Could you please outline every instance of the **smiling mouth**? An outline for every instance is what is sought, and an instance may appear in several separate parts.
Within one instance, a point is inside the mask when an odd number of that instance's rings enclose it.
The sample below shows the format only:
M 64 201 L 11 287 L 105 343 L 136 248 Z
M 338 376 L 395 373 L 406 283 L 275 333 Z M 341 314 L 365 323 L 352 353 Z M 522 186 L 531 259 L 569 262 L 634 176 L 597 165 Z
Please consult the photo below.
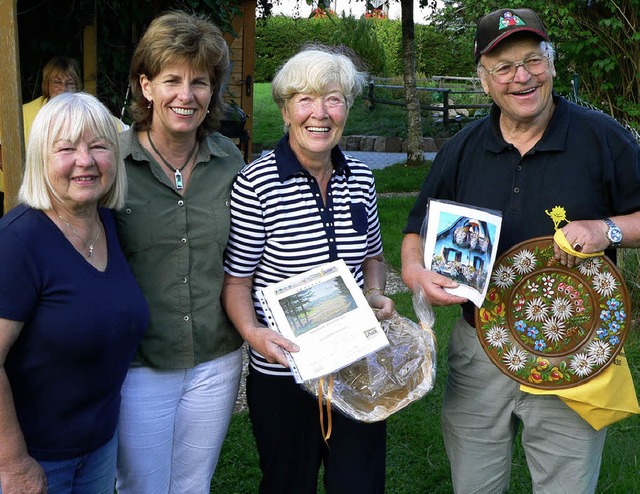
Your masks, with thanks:
M 171 108 L 172 111 L 177 114 L 183 116 L 189 116 L 194 115 L 195 111 L 194 109 L 180 108 Z
M 328 133 L 330 130 L 330 128 L 326 127 L 306 127 L 306 130 L 316 133 Z
M 533 87 L 526 90 L 521 91 L 513 92 L 510 94 L 519 95 L 524 95 L 529 94 L 537 90 L 537 87 Z

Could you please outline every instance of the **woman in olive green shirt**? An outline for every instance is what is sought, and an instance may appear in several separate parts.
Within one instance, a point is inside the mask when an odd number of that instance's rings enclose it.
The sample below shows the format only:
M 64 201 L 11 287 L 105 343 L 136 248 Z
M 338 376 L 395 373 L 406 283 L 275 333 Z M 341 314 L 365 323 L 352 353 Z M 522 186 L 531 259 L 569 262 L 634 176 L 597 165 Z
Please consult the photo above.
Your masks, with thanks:
M 128 174 L 129 190 L 125 208 L 117 214 L 118 227 L 125 254 L 147 299 L 151 314 L 151 323 L 123 386 L 117 473 L 118 494 L 162 492 L 207 494 L 237 395 L 242 364 L 241 339 L 219 305 L 223 275 L 223 254 L 229 231 L 229 198 L 232 181 L 245 162 L 234 143 L 217 132 L 224 107 L 219 90 L 226 78 L 229 63 L 227 46 L 219 29 L 204 18 L 176 11 L 160 16 L 152 22 L 133 55 L 130 76 L 133 98 L 130 109 L 135 125 L 121 135 L 120 143 Z

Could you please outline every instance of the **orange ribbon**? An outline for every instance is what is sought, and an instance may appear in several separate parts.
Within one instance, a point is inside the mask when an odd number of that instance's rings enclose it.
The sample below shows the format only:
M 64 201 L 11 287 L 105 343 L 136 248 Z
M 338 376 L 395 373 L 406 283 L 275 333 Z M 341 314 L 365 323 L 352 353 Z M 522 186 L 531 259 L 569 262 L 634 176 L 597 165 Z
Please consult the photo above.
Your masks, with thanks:
M 323 439 L 329 448 L 328 441 L 331 435 L 332 431 L 331 402 L 334 382 L 333 379 L 333 375 L 330 375 L 327 391 L 326 407 L 327 411 L 327 427 L 325 431 L 324 417 L 323 394 L 324 377 L 319 379 L 318 390 L 318 399 L 320 423 Z

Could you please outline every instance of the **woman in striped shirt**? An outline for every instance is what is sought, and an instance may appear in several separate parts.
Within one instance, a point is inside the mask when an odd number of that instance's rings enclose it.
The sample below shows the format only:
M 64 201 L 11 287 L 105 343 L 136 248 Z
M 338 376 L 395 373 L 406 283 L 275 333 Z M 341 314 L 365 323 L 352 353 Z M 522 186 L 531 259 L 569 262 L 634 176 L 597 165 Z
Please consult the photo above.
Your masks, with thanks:
M 296 351 L 295 345 L 267 327 L 263 312 L 255 294 L 257 290 L 330 261 L 344 259 L 379 318 L 389 317 L 393 311 L 393 301 L 384 295 L 386 268 L 384 263 L 373 175 L 366 165 L 343 154 L 338 147 L 351 105 L 365 83 L 365 77 L 347 56 L 324 47 L 307 48 L 291 58 L 277 73 L 272 83 L 273 98 L 281 110 L 286 134 L 272 152 L 245 167 L 237 177 L 231 196 L 231 230 L 225 258 L 225 282 L 222 298 L 229 316 L 250 347 L 250 369 L 247 384 L 247 398 L 262 469 L 261 493 L 316 493 L 320 465 L 324 464 L 324 482 L 327 493 L 380 493 L 384 492 L 386 423 L 365 424 L 333 412 L 333 434 L 326 445 L 321 435 L 318 405 L 315 399 L 294 382 L 283 350 Z

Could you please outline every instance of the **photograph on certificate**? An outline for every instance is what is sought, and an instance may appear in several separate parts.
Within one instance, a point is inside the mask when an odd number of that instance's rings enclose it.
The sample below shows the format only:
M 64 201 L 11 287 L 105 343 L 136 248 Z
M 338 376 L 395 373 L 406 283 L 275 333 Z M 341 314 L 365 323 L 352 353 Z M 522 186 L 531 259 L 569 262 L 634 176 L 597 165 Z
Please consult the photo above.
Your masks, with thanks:
M 424 246 L 424 263 L 426 268 L 443 275 L 459 283 L 458 288 L 444 289 L 449 293 L 469 299 L 477 306 L 481 306 L 489 284 L 492 268 L 495 262 L 502 219 L 500 212 L 470 206 L 454 202 L 429 199 L 428 210 L 423 230 Z

